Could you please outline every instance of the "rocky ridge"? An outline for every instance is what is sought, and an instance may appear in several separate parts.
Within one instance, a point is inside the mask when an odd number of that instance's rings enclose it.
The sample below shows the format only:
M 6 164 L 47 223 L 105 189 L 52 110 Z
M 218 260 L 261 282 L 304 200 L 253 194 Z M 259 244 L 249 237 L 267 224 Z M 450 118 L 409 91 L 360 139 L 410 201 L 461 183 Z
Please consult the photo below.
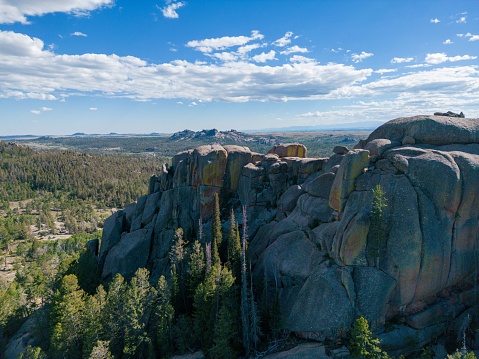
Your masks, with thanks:
M 149 194 L 106 219 L 98 256 L 103 279 L 107 280 L 118 272 L 129 278 L 138 267 L 150 268 L 153 281 L 168 270 L 168 255 L 175 229 L 182 227 L 188 239 L 197 238 L 200 217 L 203 222 L 204 240 L 208 240 L 213 197 L 218 192 L 225 208 L 233 208 L 239 213 L 241 206 L 247 206 L 249 243 L 248 255 L 253 265 L 254 278 L 264 287 L 263 295 L 272 296 L 277 292 L 285 328 L 301 337 L 319 340 L 343 335 L 357 316 L 363 315 L 381 335 L 383 346 L 393 352 L 411 345 L 411 338 L 417 338 L 415 346 L 424 345 L 448 329 L 458 329 L 464 317 L 477 302 L 479 219 L 479 119 L 462 119 L 439 116 L 417 116 L 396 119 L 382 125 L 352 150 L 338 146 L 330 158 L 307 158 L 304 146 L 297 144 L 276 146 L 266 155 L 251 152 L 247 147 L 208 145 L 176 154 L 170 168 L 164 166 L 161 173 L 151 178 Z M 386 202 L 382 224 L 385 236 L 379 245 L 379 260 L 373 250 L 372 191 L 379 184 L 384 191 Z M 384 324 L 394 317 L 399 323 L 384 331 Z

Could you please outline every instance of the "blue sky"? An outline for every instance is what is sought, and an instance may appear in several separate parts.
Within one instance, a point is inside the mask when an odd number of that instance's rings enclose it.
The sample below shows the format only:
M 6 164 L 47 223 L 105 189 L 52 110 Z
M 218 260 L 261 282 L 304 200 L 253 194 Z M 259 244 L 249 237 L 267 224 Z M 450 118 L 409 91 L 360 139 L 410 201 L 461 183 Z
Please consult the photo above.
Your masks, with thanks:
M 0 135 L 35 134 L 176 132 L 185 129 L 197 130 L 211 128 L 240 130 L 345 123 L 376 120 L 385 121 L 396 117 L 444 111 L 462 111 L 469 117 L 479 117 L 479 1 L 475 0 L 380 0 L 210 0 L 125 1 L 121 0 L 0 0 Z

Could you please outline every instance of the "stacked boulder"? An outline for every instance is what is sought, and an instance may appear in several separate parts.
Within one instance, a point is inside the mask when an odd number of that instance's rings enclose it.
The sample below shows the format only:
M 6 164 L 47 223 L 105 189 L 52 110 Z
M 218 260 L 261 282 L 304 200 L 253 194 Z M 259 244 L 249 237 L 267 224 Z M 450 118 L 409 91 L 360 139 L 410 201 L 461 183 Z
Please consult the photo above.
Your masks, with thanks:
M 356 317 L 362 315 L 378 330 L 390 319 L 399 318 L 402 324 L 381 335 L 387 350 L 400 349 L 411 342 L 410 338 L 418 338 L 417 345 L 423 345 L 449 328 L 454 328 L 477 302 L 479 219 L 479 119 L 460 119 L 441 116 L 417 116 L 393 120 L 381 126 L 352 150 L 338 146 L 330 158 L 306 158 L 306 148 L 297 144 L 275 147 L 266 155 L 255 154 L 245 147 L 211 145 L 176 154 L 170 167 L 151 179 L 150 193 L 106 220 L 99 256 L 103 278 L 107 279 L 117 272 L 130 277 L 138 267 L 148 266 L 154 279 L 167 271 L 169 251 L 175 229 L 182 226 L 189 239 L 198 238 L 200 217 L 204 223 L 206 242 L 214 194 L 219 193 L 224 206 L 239 211 L 244 205 L 248 215 L 249 245 L 248 254 L 256 281 L 262 288 L 262 295 L 278 298 L 285 329 L 305 338 L 321 340 L 346 334 Z M 372 216 L 373 190 L 379 185 L 383 192 L 385 203 L 381 220 L 384 238 L 373 250 L 375 226 Z

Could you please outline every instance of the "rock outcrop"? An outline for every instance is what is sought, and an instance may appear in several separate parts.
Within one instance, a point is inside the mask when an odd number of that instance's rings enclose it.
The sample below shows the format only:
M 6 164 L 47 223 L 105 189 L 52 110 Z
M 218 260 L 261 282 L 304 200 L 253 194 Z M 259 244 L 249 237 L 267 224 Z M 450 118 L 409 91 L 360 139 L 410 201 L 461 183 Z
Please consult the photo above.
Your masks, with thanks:
M 248 254 L 256 281 L 261 282 L 263 295 L 278 297 L 285 328 L 304 338 L 320 340 L 347 332 L 356 317 L 362 315 L 378 330 L 388 319 L 399 318 L 404 324 L 383 335 L 384 343 L 390 343 L 390 350 L 399 349 L 395 343 L 407 342 L 405 335 L 418 336 L 422 345 L 444 331 L 448 324 L 477 302 L 479 219 L 479 119 L 460 119 L 441 116 L 418 116 L 396 119 L 382 125 L 352 150 L 337 147 L 330 158 L 301 158 L 307 152 L 300 145 L 278 146 L 265 155 L 254 153 L 245 147 L 211 145 L 176 154 L 171 166 L 152 178 L 149 194 L 106 220 L 99 256 L 104 280 L 119 272 L 129 277 L 136 268 L 146 265 L 152 272 L 153 281 L 168 269 L 168 255 L 175 229 L 182 227 L 188 239 L 197 238 L 199 218 L 203 221 L 204 241 L 208 241 L 214 193 L 219 193 L 224 208 L 234 208 L 239 219 L 241 205 L 247 208 L 249 243 Z M 380 223 L 372 218 L 373 189 L 378 185 L 383 189 L 386 203 Z M 374 244 L 379 224 L 384 235 L 381 242 Z

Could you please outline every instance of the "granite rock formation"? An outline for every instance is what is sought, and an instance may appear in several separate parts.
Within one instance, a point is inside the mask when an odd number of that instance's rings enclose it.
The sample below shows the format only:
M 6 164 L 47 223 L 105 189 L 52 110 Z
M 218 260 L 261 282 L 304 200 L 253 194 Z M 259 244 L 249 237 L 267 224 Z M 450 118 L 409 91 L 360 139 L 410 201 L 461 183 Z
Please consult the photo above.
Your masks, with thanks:
M 352 150 L 338 147 L 330 158 L 300 158 L 307 152 L 299 145 L 278 146 L 265 155 L 253 153 L 247 147 L 210 145 L 177 154 L 170 168 L 164 166 L 162 172 L 151 179 L 149 194 L 107 219 L 99 253 L 103 279 L 107 280 L 116 272 L 130 277 L 137 268 L 145 266 L 151 270 L 153 281 L 168 270 L 168 255 L 175 229 L 181 227 L 189 239 L 197 238 L 199 218 L 204 222 L 204 240 L 209 240 L 209 224 L 214 193 L 219 193 L 224 208 L 234 208 L 239 219 L 241 206 L 245 206 L 248 214 L 249 254 L 255 279 L 263 286 L 262 295 L 273 296 L 277 292 L 285 328 L 301 337 L 320 340 L 346 333 L 358 315 L 366 317 L 375 329 L 380 330 L 388 319 L 397 318 L 403 323 L 382 335 L 383 343 L 390 351 L 399 350 L 409 337 L 419 338 L 418 345 L 427 343 L 477 302 L 479 219 L 479 119 L 463 119 L 440 116 L 417 116 L 396 119 L 382 125 Z M 372 220 L 373 189 L 378 185 L 384 190 L 386 204 L 380 224 L 385 235 L 376 252 L 373 245 L 376 222 Z

